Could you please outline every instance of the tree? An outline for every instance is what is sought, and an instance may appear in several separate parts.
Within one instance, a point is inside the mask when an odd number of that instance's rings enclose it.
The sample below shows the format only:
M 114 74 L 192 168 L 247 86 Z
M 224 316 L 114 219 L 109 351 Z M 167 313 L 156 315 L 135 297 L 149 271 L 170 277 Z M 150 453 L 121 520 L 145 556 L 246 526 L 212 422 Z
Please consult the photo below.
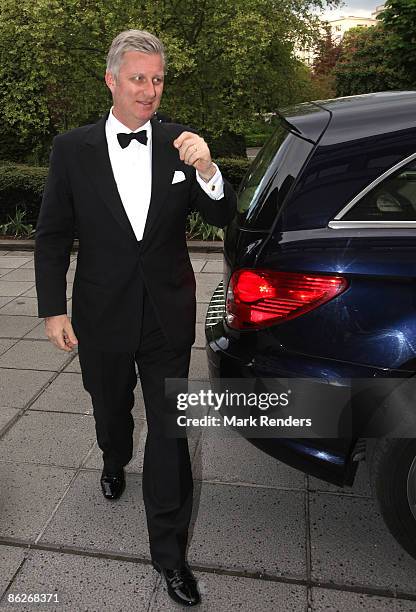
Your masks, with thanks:
M 398 67 L 402 75 L 402 86 L 412 88 L 416 87 L 416 39 L 415 34 L 416 12 L 416 4 L 415 0 L 387 0 L 384 11 L 380 14 L 380 18 L 385 28 L 390 34 L 389 39 L 388 52 L 390 59 L 390 63 Z
M 378 91 L 400 89 L 403 83 L 404 75 L 403 68 L 392 62 L 388 54 L 391 42 L 389 33 L 382 24 L 367 28 L 353 28 L 344 34 L 342 50 L 334 71 L 336 80 L 336 95 L 341 96 L 360 94 Z
M 331 33 L 330 25 L 327 22 L 324 26 L 324 34 L 318 41 L 316 48 L 316 53 L 313 65 L 313 71 L 314 75 L 327 75 L 332 72 L 339 58 L 342 47 L 340 43 L 335 43 Z
M 24 150 L 43 160 L 53 134 L 96 120 L 109 107 L 110 96 L 103 82 L 106 52 L 113 37 L 122 30 L 130 28 L 148 29 L 161 37 L 166 46 L 169 59 L 165 93 L 161 112 L 176 120 L 190 124 L 213 139 L 224 133 L 242 133 L 258 114 L 273 110 L 279 105 L 306 99 L 296 84 L 300 69 L 292 51 L 296 42 L 309 40 L 317 35 L 318 21 L 311 13 L 312 7 L 337 5 L 339 0 L 222 0 L 220 4 L 214 0 L 155 0 L 148 2 L 133 0 L 23 0 L 17 4 L 12 0 L 0 0 L 0 124 L 3 130 L 2 141 L 18 142 L 18 155 Z
M 0 0 L 0 78 L 2 85 L 0 93 L 0 118 L 2 129 L 2 144 L 7 142 L 8 157 L 22 159 L 22 152 L 31 153 L 35 159 L 44 158 L 52 136 L 57 133 L 96 118 L 109 101 L 102 75 L 105 58 L 103 33 L 113 27 L 122 28 L 128 16 L 124 10 L 128 1 L 115 0 L 111 3 L 115 14 L 90 0 L 22 0 L 17 4 L 10 0 Z
M 342 47 L 340 43 L 335 43 L 332 36 L 330 25 L 326 22 L 323 27 L 323 33 L 318 40 L 315 47 L 315 57 L 312 68 L 312 76 L 315 89 L 319 92 L 318 97 L 322 99 L 331 98 L 335 96 L 335 80 L 334 69 L 340 55 Z

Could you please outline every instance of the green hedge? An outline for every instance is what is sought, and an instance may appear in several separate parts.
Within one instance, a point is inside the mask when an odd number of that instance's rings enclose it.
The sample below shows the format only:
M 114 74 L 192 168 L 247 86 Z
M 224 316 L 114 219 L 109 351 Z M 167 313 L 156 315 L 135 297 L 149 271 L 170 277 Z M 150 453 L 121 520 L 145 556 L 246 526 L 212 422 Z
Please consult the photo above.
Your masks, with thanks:
M 251 163 L 251 161 L 245 158 L 219 158 L 215 160 L 220 168 L 223 175 L 233 186 L 237 192 L 239 186 L 249 167 Z
M 36 224 L 48 168 L 44 167 L 37 167 L 0 161 L 0 225 L 9 221 L 8 217 L 15 217 L 16 209 L 26 211 L 24 218 L 25 223 Z M 225 178 L 237 189 L 250 164 L 247 159 L 219 158 L 216 160 Z
M 246 141 L 247 147 L 253 148 L 262 147 L 268 139 L 270 134 L 266 133 L 252 133 L 246 136 Z
M 0 164 L 0 224 L 4 223 L 8 220 L 8 216 L 14 217 L 16 209 L 22 210 L 26 211 L 25 222 L 35 224 L 37 219 L 48 169 L 44 167 L 36 167 L 19 164 L 15 164 L 8 162 L 4 162 Z

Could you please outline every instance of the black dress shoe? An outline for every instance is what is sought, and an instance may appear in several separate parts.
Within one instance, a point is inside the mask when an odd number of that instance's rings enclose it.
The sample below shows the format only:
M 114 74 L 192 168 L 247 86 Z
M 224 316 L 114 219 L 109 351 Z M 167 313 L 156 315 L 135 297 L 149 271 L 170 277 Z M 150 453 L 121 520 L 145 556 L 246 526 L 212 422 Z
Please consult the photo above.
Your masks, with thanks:
M 125 480 L 124 469 L 123 469 L 115 473 L 110 473 L 103 470 L 100 481 L 103 494 L 106 499 L 118 499 L 124 491 L 125 487 Z
M 170 597 L 177 603 L 187 606 L 193 606 L 200 603 L 200 596 L 197 587 L 197 583 L 195 578 L 188 565 L 186 564 L 179 569 L 169 569 L 162 567 L 157 562 L 152 562 L 153 566 L 164 578 L 167 586 L 167 591 Z

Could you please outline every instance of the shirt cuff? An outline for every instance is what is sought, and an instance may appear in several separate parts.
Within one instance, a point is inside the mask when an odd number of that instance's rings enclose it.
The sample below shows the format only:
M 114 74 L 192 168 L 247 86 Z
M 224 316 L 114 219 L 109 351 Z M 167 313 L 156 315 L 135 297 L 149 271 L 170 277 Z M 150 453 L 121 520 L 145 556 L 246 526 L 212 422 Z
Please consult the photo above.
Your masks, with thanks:
M 207 182 L 202 179 L 197 170 L 196 174 L 196 178 L 199 184 L 204 191 L 210 198 L 214 200 L 218 200 L 224 197 L 224 183 L 222 175 L 217 165 L 214 163 L 215 169 L 216 167 L 216 172 L 212 178 Z

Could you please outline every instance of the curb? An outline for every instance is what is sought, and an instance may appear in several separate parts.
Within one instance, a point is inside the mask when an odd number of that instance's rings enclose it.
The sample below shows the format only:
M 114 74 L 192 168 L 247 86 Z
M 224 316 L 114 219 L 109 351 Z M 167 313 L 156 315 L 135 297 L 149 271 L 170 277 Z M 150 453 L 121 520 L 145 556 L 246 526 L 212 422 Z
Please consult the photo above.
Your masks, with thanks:
M 223 253 L 223 241 L 196 241 L 192 240 L 187 242 L 189 252 L 196 252 L 219 253 Z M 34 251 L 35 244 L 35 240 L 5 239 L 0 239 L 0 251 Z M 78 240 L 74 240 L 72 252 L 78 252 L 78 246 L 79 248 Z

